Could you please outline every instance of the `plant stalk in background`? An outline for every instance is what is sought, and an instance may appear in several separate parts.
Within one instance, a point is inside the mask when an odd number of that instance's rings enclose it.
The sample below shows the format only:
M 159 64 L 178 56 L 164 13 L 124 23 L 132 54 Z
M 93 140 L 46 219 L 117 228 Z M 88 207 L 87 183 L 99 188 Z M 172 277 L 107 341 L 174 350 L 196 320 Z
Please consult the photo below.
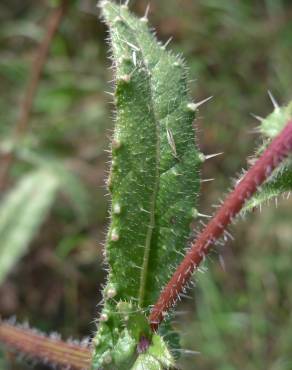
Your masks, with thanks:
M 18 327 L 4 322 L 0 322 L 0 342 L 5 343 L 8 349 L 14 352 L 22 354 L 25 358 L 37 360 L 40 362 L 63 367 L 61 368 L 68 367 L 73 370 L 86 370 L 89 368 L 91 359 L 91 350 L 86 346 L 83 347 L 79 345 L 64 342 L 57 338 L 49 338 L 26 328 Z
M 27 133 L 29 126 L 29 122 L 34 100 L 41 78 L 42 73 L 44 68 L 52 41 L 59 28 L 59 27 L 66 12 L 68 4 L 68 0 L 62 0 L 59 6 L 55 8 L 49 16 L 47 28 L 45 36 L 39 46 L 34 59 L 31 70 L 31 75 L 20 108 L 19 118 L 16 124 L 14 131 L 12 147 L 7 153 L 4 153 L 3 157 L 0 161 L 1 165 L 0 172 L 0 191 L 4 190 L 7 184 L 10 169 L 14 161 L 14 154 L 13 152 L 15 147 L 20 141 L 23 136 Z

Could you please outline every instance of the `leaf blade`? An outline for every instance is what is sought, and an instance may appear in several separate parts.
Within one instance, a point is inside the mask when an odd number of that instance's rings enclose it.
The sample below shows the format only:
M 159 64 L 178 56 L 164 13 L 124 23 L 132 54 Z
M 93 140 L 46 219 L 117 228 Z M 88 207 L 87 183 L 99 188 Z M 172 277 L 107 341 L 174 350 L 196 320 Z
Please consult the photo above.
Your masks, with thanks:
M 23 256 L 30 242 L 43 221 L 54 199 L 58 186 L 58 182 L 52 174 L 44 171 L 35 171 L 21 179 L 14 189 L 6 197 L 0 207 L 0 284 L 8 273 L 19 259 Z

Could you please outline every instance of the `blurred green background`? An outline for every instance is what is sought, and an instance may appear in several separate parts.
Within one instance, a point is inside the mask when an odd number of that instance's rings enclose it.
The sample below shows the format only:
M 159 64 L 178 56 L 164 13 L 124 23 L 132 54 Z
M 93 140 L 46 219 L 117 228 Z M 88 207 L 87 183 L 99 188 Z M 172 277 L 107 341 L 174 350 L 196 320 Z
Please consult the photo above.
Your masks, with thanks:
M 52 43 L 29 121 L 29 128 L 17 146 L 7 188 L 0 194 L 1 208 L 14 200 L 14 208 L 8 214 L 0 210 L 0 252 L 10 236 L 18 246 L 18 239 L 26 239 L 27 248 L 24 255 L 2 281 L 0 288 L 0 314 L 4 319 L 15 315 L 18 322 L 29 321 L 30 325 L 46 332 L 58 331 L 64 338 L 73 337 L 79 339 L 94 332 L 101 287 L 105 280 L 103 260 L 103 244 L 108 223 L 109 198 L 106 193 L 105 181 L 109 158 L 107 151 L 113 127 L 111 97 L 104 91 L 111 91 L 112 74 L 105 39 L 107 30 L 99 20 L 95 0 L 77 0 L 72 2 Z M 218 203 L 260 141 L 255 132 L 257 123 L 250 113 L 266 116 L 273 110 L 266 91 L 270 89 L 281 105 L 292 99 L 292 5 L 290 0 L 152 0 L 150 20 L 162 42 L 174 36 L 169 48 L 184 55 L 189 68 L 191 93 L 196 101 L 214 95 L 213 100 L 200 109 L 196 124 L 199 146 L 204 153 L 225 152 L 222 156 L 205 164 L 202 173 L 203 178 L 216 178 L 213 182 L 203 184 L 199 207 L 203 213 L 213 212 L 212 205 Z M 238 222 L 232 229 L 235 239 L 213 253 L 208 262 L 208 272 L 196 274 L 197 287 L 190 292 L 191 299 L 180 304 L 175 325 L 182 334 L 183 348 L 197 353 L 182 354 L 181 369 L 260 370 L 292 370 L 292 284 L 291 273 L 292 257 L 291 198 L 279 199 L 277 209 L 274 203 Z M 11 142 L 20 107 L 30 76 L 30 69 L 38 46 L 44 36 L 47 19 L 56 1 L 0 0 L 0 147 L 2 158 Z M 25 365 L 1 355 L 0 369 L 27 369 Z M 131 8 L 142 16 L 148 3 L 143 0 L 131 0 Z M 17 202 L 17 193 L 28 194 Z M 32 225 L 26 221 L 33 217 L 37 220 Z M 36 364 L 35 369 L 46 369 Z

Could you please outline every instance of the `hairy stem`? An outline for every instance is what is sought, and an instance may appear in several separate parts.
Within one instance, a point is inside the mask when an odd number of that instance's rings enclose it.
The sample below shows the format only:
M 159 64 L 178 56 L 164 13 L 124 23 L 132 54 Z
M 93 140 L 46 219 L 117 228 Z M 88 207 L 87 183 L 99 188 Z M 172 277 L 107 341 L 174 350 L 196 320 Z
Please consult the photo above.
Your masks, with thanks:
M 32 330 L 16 327 L 8 323 L 0 322 L 0 343 L 3 343 L 9 350 L 14 351 L 30 359 L 35 359 L 47 363 L 74 370 L 85 370 L 89 369 L 91 361 L 91 352 L 89 348 L 85 348 L 74 344 L 70 344 L 57 339 L 49 338 L 33 332 Z
M 150 315 L 150 323 L 153 330 L 157 329 L 165 314 L 176 302 L 181 292 L 186 286 L 193 272 L 199 265 L 208 253 L 216 240 L 223 234 L 227 227 L 242 208 L 244 204 L 258 189 L 271 174 L 274 169 L 292 152 L 292 121 L 289 121 L 281 133 L 276 137 L 254 165 L 249 170 L 226 199 L 218 211 L 199 236 L 192 244 L 191 248 L 162 292 Z
M 67 0 L 63 0 L 60 6 L 55 9 L 49 17 L 46 34 L 37 51 L 35 57 L 31 70 L 31 75 L 20 108 L 20 115 L 15 127 L 14 136 L 14 146 L 27 131 L 29 127 L 29 119 L 32 111 L 33 103 L 47 58 L 51 43 L 59 27 L 67 9 L 68 4 Z M 10 151 L 3 156 L 0 174 L 0 190 L 3 190 L 6 186 L 8 179 L 10 169 L 14 161 L 13 151 Z

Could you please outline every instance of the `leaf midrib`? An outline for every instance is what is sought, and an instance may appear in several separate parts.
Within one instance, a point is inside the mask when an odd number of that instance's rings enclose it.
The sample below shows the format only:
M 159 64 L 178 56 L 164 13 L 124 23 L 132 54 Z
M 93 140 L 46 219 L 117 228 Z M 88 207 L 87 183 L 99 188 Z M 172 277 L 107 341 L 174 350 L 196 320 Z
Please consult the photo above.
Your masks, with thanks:
M 140 308 L 144 306 L 146 291 L 147 282 L 149 271 L 149 260 L 151 248 L 153 232 L 155 224 L 156 201 L 159 188 L 159 182 L 160 174 L 159 170 L 160 154 L 160 126 L 159 121 L 156 114 L 153 101 L 152 80 L 151 72 L 148 67 L 144 57 L 143 49 L 133 31 L 133 36 L 135 40 L 135 44 L 139 47 L 143 64 L 149 74 L 150 101 L 151 103 L 150 109 L 151 109 L 153 113 L 156 131 L 156 160 L 155 175 L 154 188 L 153 193 L 151 198 L 150 211 L 149 224 L 146 235 L 145 244 L 142 267 L 140 277 L 139 293 L 138 298 L 138 304 Z M 129 28 L 134 31 L 125 19 L 124 19 Z

